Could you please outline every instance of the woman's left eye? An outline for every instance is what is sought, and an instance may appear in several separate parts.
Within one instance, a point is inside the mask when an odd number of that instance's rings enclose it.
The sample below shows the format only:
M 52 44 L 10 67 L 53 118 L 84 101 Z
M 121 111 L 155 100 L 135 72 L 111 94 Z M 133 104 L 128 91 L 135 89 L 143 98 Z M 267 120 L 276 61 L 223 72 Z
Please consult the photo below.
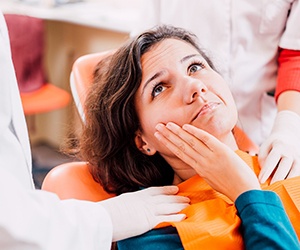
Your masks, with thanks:
M 194 73 L 201 70 L 202 68 L 203 70 L 203 65 L 201 64 L 193 64 L 189 66 L 188 71 L 190 73 Z

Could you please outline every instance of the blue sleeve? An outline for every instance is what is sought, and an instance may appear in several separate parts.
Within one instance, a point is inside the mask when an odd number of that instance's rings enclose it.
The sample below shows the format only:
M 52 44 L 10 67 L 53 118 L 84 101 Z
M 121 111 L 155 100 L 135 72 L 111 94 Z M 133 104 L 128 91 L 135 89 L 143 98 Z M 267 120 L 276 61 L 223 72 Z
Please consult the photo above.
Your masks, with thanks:
M 183 247 L 177 232 L 176 227 L 167 227 L 158 229 L 154 229 L 146 233 L 139 236 L 134 237 L 117 242 L 118 250 L 131 250 L 135 249 L 152 250 L 171 250 L 169 249 L 176 250 L 183 250 Z
M 300 245 L 296 234 L 279 198 L 276 193 L 270 191 L 252 190 L 244 193 L 238 197 L 235 204 L 242 222 L 242 233 L 246 249 L 258 249 L 262 250 L 267 249 L 275 249 L 279 250 L 283 249 L 296 250 L 300 250 Z

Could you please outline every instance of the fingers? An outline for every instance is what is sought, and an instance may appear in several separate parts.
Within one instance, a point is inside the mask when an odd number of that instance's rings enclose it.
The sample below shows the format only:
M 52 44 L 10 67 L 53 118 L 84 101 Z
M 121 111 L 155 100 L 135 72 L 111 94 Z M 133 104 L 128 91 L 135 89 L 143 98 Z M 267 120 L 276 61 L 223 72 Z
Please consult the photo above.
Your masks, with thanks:
M 187 125 L 183 125 L 182 129 L 180 126 L 179 126 L 173 123 L 169 122 L 166 126 L 167 129 L 173 133 L 177 135 L 179 139 L 175 141 L 176 137 L 173 138 L 173 143 L 179 143 L 183 141 L 187 143 L 186 144 L 193 149 L 198 152 L 203 146 L 207 147 L 206 142 L 208 139 L 206 135 L 204 131 L 202 131 L 203 133 L 198 129 L 192 126 Z
M 184 131 L 178 126 L 174 124 L 168 124 L 168 127 L 165 126 L 161 124 L 157 124 L 156 129 L 159 131 L 155 133 L 156 138 L 162 143 L 172 152 L 179 158 L 188 164 L 192 165 L 194 163 L 194 159 L 190 156 L 196 153 L 193 147 L 195 147 L 196 146 L 191 147 L 186 141 L 190 141 L 191 143 L 191 135 L 188 135 L 188 133 Z M 184 141 L 181 137 L 185 138 Z M 180 134 L 178 130 L 182 130 L 180 132 Z
M 209 149 L 211 152 L 220 142 L 213 136 L 205 131 L 188 124 L 184 124 L 181 129 L 181 127 L 171 122 L 170 122 L 165 126 L 159 123 L 156 127 L 158 131 L 175 144 L 179 144 L 182 145 L 177 147 L 184 151 L 185 151 L 186 144 L 182 144 L 182 141 L 186 142 L 187 145 L 198 153 L 204 148 Z M 173 135 L 178 135 L 176 136 Z
M 179 195 L 159 195 L 155 196 L 152 196 L 150 201 L 148 198 L 148 201 L 157 204 L 189 204 L 190 200 L 188 197 Z
M 219 143 L 219 141 L 214 137 L 205 131 L 203 130 L 201 130 L 191 125 L 187 124 L 185 124 L 184 126 L 183 124 L 183 129 L 189 133 L 190 134 L 194 136 L 202 142 L 210 151 L 215 151 L 213 150 L 217 143 Z
M 170 122 L 165 126 L 159 123 L 156 127 L 158 131 L 155 135 L 164 145 L 180 159 L 196 171 L 200 176 L 208 178 L 208 179 L 215 178 L 215 171 L 219 171 L 224 162 L 224 157 L 228 160 L 235 153 L 213 136 L 206 132 L 191 125 L 186 124 L 182 127 Z
M 292 166 L 291 170 L 286 178 L 290 178 L 295 177 L 300 175 L 300 166 L 299 162 L 294 162 Z
M 271 133 L 267 140 L 261 145 L 258 156 L 259 162 L 262 168 L 259 178 L 261 183 L 265 182 L 271 174 L 275 173 L 270 183 L 274 183 L 276 181 L 281 180 L 299 175 L 300 170 L 299 169 L 300 156 L 299 152 L 300 140 L 299 134 L 300 116 L 296 113 L 286 110 L 278 112 Z
M 155 205 L 155 209 L 153 210 L 155 215 L 165 215 L 176 214 L 180 212 L 184 209 L 189 206 L 189 203 L 162 203 L 164 204 Z
M 271 184 L 277 181 L 285 179 L 290 171 L 293 163 L 293 159 L 288 157 L 283 157 L 278 164 L 276 171 L 272 179 L 271 180 L 270 184 Z
M 157 226 L 159 223 L 166 222 L 178 222 L 183 220 L 187 217 L 186 216 L 185 214 L 171 214 L 173 215 L 157 216 L 157 217 L 156 225 L 153 226 Z
M 163 124 L 158 124 L 156 127 L 157 131 L 154 135 L 171 151 L 179 158 L 189 165 L 194 166 L 198 164 L 197 160 L 201 161 L 206 158 L 212 156 L 210 155 L 213 151 L 213 148 L 219 143 L 216 138 L 204 131 L 194 127 L 190 125 L 184 125 L 182 128 L 177 125 L 173 123 L 169 122 L 165 127 Z
M 271 184 L 277 181 L 283 180 L 292 176 L 300 175 L 299 174 L 297 160 L 297 155 L 295 156 L 291 151 L 279 144 L 273 143 L 272 148 L 268 154 L 265 159 L 259 155 L 259 159 L 261 166 L 261 171 L 258 178 L 259 178 L 260 183 L 264 183 L 274 172 L 274 175 L 269 183 Z
M 179 207 L 176 211 L 172 210 L 172 213 L 178 212 L 180 211 L 190 203 L 190 199 L 186 196 L 176 195 L 179 189 L 177 186 L 165 186 L 161 187 L 152 187 L 139 191 L 143 196 L 145 200 L 149 203 L 154 205 L 163 207 L 164 206 L 168 206 L 172 209 L 176 208 Z
M 274 172 L 274 175 L 271 180 L 270 184 L 274 183 L 274 182 L 297 176 L 299 176 L 300 172 L 300 166 L 297 162 L 297 159 L 291 155 L 288 154 L 283 151 L 279 152 L 279 150 L 272 149 L 272 150 L 269 154 L 264 162 L 260 173 L 258 178 L 259 178 L 260 183 L 264 183 Z
M 300 175 L 300 165 L 297 161 L 292 158 L 291 158 L 286 157 L 282 158 L 272 179 L 270 183 L 271 184 L 276 182 L 282 180 L 295 177 Z
M 187 204 L 191 201 L 190 200 L 189 198 L 185 196 L 177 195 L 179 188 L 176 186 L 165 186 L 161 187 L 150 187 L 137 192 L 125 193 L 119 196 L 136 196 L 137 193 L 139 193 L 139 197 L 141 198 L 141 201 L 145 200 L 150 203 L 155 204 L 169 204 L 178 203 Z M 138 198 L 137 201 L 140 201 Z
M 265 165 L 264 164 L 268 155 L 271 150 L 271 145 L 270 140 L 268 140 L 262 144 L 259 149 L 258 158 L 259 162 L 261 167 Z
M 281 157 L 281 155 L 278 151 L 274 150 L 272 150 L 265 159 L 266 160 L 262 160 L 260 157 L 260 163 L 262 166 L 259 176 L 259 178 L 258 176 L 260 182 L 263 183 L 268 179 L 280 161 Z
M 147 193 L 150 195 L 158 195 L 162 194 L 167 195 L 173 195 L 178 193 L 179 189 L 177 186 L 164 186 L 162 187 L 151 187 L 140 191 L 140 192 Z
M 180 212 L 188 206 L 189 206 L 190 200 L 188 197 L 172 194 L 163 194 L 156 191 L 163 190 L 166 192 L 170 189 L 170 190 L 178 192 L 178 187 L 175 189 L 173 189 L 173 186 L 168 186 L 164 187 L 158 187 L 148 188 L 152 192 L 156 192 L 149 197 L 145 199 L 147 206 L 148 211 L 151 211 L 152 216 L 155 222 L 152 226 L 153 227 L 162 222 L 174 222 L 183 220 L 187 216 L 184 214 L 177 214 Z

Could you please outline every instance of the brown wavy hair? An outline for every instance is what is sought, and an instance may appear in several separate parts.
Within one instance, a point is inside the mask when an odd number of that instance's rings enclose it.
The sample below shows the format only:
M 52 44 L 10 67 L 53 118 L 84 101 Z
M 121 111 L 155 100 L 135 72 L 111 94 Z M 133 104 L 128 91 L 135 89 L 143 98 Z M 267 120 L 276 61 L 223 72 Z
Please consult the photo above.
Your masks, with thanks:
M 140 124 L 134 104 L 134 99 L 136 92 L 140 85 L 142 77 L 141 57 L 155 45 L 166 39 L 176 39 L 184 41 L 192 45 L 205 58 L 212 68 L 214 68 L 212 63 L 198 46 L 194 35 L 186 30 L 171 26 L 162 25 L 142 33 L 138 36 L 125 44 L 110 56 L 99 62 L 94 77 L 94 82 L 86 100 L 85 107 L 85 122 L 79 142 L 79 147 L 80 157 L 89 163 L 91 172 L 95 180 L 99 182 L 107 192 L 118 194 L 130 191 L 136 191 L 143 187 L 167 185 L 172 184 L 174 176 L 174 172 L 170 165 L 157 153 L 152 156 L 145 155 L 137 148 L 134 140 L 136 131 L 140 128 Z

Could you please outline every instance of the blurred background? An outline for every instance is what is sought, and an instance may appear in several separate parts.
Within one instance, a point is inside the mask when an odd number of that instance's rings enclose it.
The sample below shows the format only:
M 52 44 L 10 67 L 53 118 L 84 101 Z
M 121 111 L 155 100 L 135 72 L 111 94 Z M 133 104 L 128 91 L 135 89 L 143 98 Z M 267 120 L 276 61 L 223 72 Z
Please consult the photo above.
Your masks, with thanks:
M 71 95 L 69 81 L 73 63 L 79 57 L 86 54 L 114 49 L 122 44 L 129 36 L 130 32 L 134 29 L 140 8 L 138 0 L 14 0 L 1 0 L 0 9 L 6 17 L 11 38 L 13 58 L 21 93 L 24 99 L 23 106 L 30 105 L 30 107 L 24 111 L 26 116 L 32 150 L 34 179 L 37 189 L 41 186 L 44 177 L 53 167 L 65 162 L 77 160 L 60 153 L 61 145 L 66 138 L 80 129 L 80 120 Z M 38 93 L 49 84 L 56 89 L 51 89 L 53 93 L 38 97 L 37 101 L 32 97 Z M 32 74 L 41 74 L 38 79 L 31 80 Z M 31 63 L 39 57 L 40 63 Z M 40 51 L 40 55 L 36 55 L 37 47 Z M 36 27 L 42 22 L 40 29 Z M 62 96 L 61 100 L 55 100 L 60 96 Z M 29 73 L 32 69 L 36 73 Z M 40 33 L 29 33 L 38 31 Z

